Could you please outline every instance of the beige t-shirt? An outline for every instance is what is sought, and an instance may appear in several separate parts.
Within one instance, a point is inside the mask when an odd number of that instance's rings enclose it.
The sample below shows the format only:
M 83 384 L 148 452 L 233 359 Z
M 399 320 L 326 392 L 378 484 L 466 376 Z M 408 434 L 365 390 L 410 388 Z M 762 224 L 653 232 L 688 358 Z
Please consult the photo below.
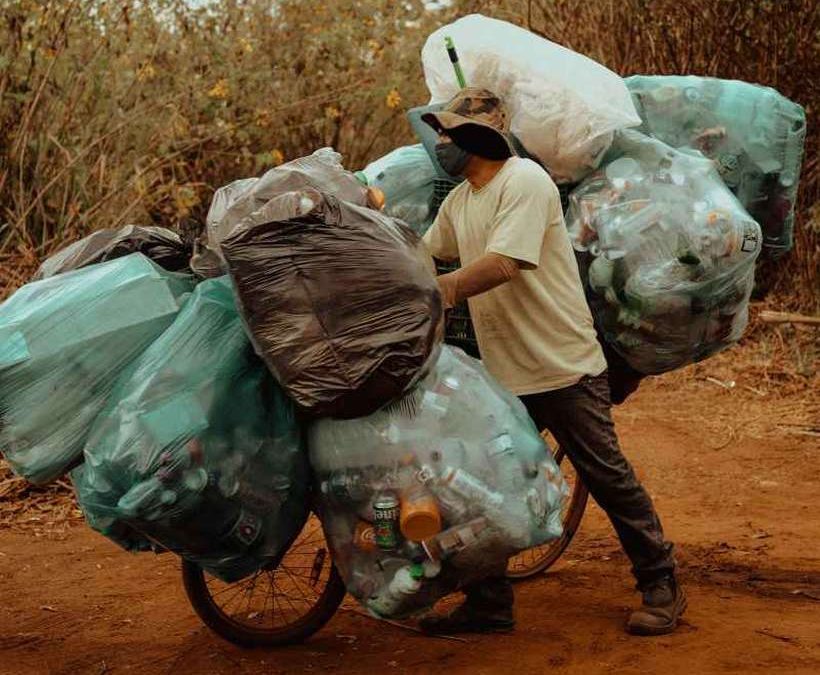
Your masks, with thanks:
M 468 300 L 483 362 L 488 369 L 504 386 L 518 396 L 558 389 L 577 383 L 584 375 L 597 375 L 605 370 L 606 364 L 583 292 L 578 268 L 564 223 L 558 191 L 550 176 L 532 160 L 515 157 L 508 160 L 488 184 L 475 191 L 467 180 L 455 188 L 445 200 L 434 223 L 424 239 L 430 253 L 441 260 L 459 259 L 464 266 L 488 253 L 499 253 L 521 262 L 521 273 L 509 282 Z

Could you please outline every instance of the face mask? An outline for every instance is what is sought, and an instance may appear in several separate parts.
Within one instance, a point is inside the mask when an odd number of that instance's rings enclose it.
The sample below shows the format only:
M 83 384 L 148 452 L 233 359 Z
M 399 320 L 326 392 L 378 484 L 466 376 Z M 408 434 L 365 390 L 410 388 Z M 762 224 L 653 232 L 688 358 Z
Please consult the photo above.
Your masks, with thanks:
M 452 176 L 460 176 L 465 168 L 470 158 L 470 154 L 452 142 L 438 143 L 435 147 L 435 151 L 437 159 L 442 168 L 447 173 Z

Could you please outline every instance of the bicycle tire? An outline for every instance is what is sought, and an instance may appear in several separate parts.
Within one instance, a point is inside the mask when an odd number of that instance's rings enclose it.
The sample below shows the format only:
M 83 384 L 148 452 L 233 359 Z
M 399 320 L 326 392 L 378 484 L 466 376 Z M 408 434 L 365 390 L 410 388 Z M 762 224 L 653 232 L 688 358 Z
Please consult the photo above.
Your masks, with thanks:
M 275 647 L 301 643 L 325 626 L 339 607 L 346 593 L 346 586 L 331 559 L 326 584 L 308 609 L 295 620 L 275 627 L 256 627 L 235 619 L 226 612 L 215 599 L 216 594 L 212 594 L 205 572 L 196 564 L 182 559 L 182 576 L 185 592 L 195 612 L 205 625 L 222 638 L 241 647 Z M 274 587 L 281 596 L 287 597 L 276 584 L 274 575 L 278 569 L 290 577 L 284 557 L 269 569 L 261 570 L 247 580 L 241 580 L 240 584 L 252 583 L 254 591 L 258 575 L 271 575 L 269 579 L 272 607 L 271 611 L 275 613 Z M 296 545 L 298 536 L 291 545 Z M 280 596 L 280 609 L 283 604 Z M 325 550 L 323 555 L 330 553 Z
M 576 477 L 568 509 L 563 524 L 563 531 L 561 537 L 549 543 L 529 550 L 537 550 L 539 554 L 532 563 L 512 569 L 512 564 L 508 562 L 507 578 L 513 581 L 519 581 L 531 578 L 544 572 L 555 564 L 563 554 L 571 542 L 581 523 L 588 501 L 589 493 L 587 488 L 580 479 Z M 558 446 L 555 455 L 556 462 L 559 466 L 566 457 L 564 451 Z M 511 562 L 516 559 L 512 557 Z

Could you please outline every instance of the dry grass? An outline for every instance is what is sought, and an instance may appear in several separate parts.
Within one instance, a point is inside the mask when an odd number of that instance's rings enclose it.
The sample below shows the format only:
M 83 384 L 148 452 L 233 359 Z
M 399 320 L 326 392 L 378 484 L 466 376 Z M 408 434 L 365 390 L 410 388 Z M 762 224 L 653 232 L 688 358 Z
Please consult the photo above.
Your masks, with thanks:
M 266 0 L 251 0 L 194 7 L 185 0 L 9 0 L 0 16 L 0 98 L 0 254 L 5 268 L 18 262 L 7 254 L 36 259 L 92 229 L 135 222 L 171 225 L 184 216 L 203 217 L 213 189 L 235 178 L 250 175 L 324 145 L 335 145 L 355 167 L 410 138 L 403 111 L 426 95 L 417 53 L 436 16 L 423 12 L 422 2 L 281 0 L 274 5 Z M 7 268 L 0 284 L 10 280 Z
M 455 0 L 449 10 L 425 12 L 421 0 L 397 3 L 386 0 L 301 0 L 218 2 L 204 6 L 179 0 L 7 0 L 0 21 L 0 250 L 0 289 L 18 284 L 27 268 L 54 249 L 90 230 L 132 222 L 172 225 L 184 216 L 203 217 L 215 187 L 330 143 L 341 150 L 352 169 L 412 138 L 403 112 L 427 99 L 418 55 L 427 33 L 457 15 L 477 11 L 510 20 L 599 60 L 620 73 L 690 73 L 740 79 L 771 85 L 805 106 L 810 118 L 794 252 L 782 263 L 766 265 L 762 275 L 779 297 L 778 309 L 820 310 L 820 132 L 813 121 L 820 102 L 820 4 L 813 0 L 783 0 L 753 3 L 737 0 Z

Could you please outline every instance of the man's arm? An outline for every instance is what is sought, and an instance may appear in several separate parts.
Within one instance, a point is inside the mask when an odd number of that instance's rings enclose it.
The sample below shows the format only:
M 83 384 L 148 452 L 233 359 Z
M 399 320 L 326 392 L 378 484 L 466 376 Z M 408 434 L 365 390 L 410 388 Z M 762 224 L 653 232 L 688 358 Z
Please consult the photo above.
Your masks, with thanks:
M 510 257 L 496 253 L 488 253 L 465 267 L 437 277 L 445 309 L 449 309 L 468 298 L 486 292 L 511 280 L 520 273 L 519 263 Z

